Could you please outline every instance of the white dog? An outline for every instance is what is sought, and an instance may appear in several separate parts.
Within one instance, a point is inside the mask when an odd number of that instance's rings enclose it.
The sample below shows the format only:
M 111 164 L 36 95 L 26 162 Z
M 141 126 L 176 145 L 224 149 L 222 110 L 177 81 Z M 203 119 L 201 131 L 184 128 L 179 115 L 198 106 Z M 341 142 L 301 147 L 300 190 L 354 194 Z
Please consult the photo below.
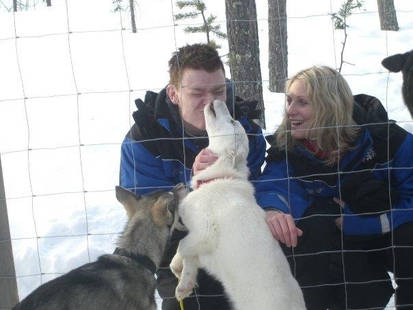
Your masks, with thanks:
M 240 123 L 232 119 L 224 102 L 216 100 L 211 104 L 207 105 L 204 111 L 209 139 L 209 149 L 218 155 L 216 162 L 192 178 L 192 186 L 195 190 L 188 194 L 179 207 L 179 215 L 190 233 L 180 241 L 177 252 L 169 266 L 179 280 L 176 290 L 176 299 L 181 300 L 191 293 L 195 285 L 198 268 L 203 268 L 221 281 L 235 309 L 240 310 L 272 310 L 276 309 L 287 310 L 305 309 L 302 293 L 296 281 L 291 274 L 289 265 L 277 241 L 273 238 L 265 220 L 265 213 L 255 202 L 253 185 L 248 181 L 248 171 L 246 160 L 248 153 L 248 138 Z

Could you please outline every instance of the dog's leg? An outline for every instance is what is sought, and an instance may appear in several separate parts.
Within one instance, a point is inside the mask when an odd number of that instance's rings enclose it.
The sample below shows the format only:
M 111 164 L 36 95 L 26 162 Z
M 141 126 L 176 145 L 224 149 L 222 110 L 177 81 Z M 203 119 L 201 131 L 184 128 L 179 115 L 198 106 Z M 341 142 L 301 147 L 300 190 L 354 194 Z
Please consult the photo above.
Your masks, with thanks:
M 216 246 L 218 236 L 217 235 L 217 228 L 214 221 L 209 221 L 207 217 L 205 218 L 197 218 L 194 226 L 198 228 L 195 229 L 191 229 L 187 235 L 181 240 L 180 240 L 177 252 L 185 259 L 191 256 L 195 256 L 207 254 L 212 252 Z
M 169 266 L 172 272 L 176 277 L 176 278 L 180 279 L 181 277 L 182 272 L 183 268 L 183 260 L 181 255 L 180 255 L 178 251 L 174 256 Z
M 208 238 L 205 234 L 200 233 L 198 232 L 191 232 L 180 241 L 178 247 L 177 251 L 172 260 L 169 266 L 174 275 L 179 279 L 181 278 L 183 268 L 185 263 L 184 262 L 187 258 L 190 259 L 191 257 L 198 256 L 198 254 L 204 254 L 210 251 L 212 245 L 210 244 L 213 239 L 212 236 Z M 207 231 L 206 229 L 199 231 Z
M 177 285 L 175 293 L 177 300 L 181 300 L 190 295 L 192 292 L 196 284 L 196 279 L 198 271 L 199 265 L 199 261 L 197 256 L 192 256 L 190 257 L 186 257 L 183 261 L 183 267 L 178 285 Z

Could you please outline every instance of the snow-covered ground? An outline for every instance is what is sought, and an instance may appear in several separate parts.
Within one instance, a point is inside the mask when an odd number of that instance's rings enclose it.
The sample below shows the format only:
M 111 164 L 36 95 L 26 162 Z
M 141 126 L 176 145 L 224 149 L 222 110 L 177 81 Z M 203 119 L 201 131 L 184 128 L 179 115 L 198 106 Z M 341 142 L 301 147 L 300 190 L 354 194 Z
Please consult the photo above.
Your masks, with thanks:
M 125 222 L 124 211 L 115 198 L 114 187 L 118 183 L 120 144 L 131 123 L 131 112 L 135 109 L 134 99 L 142 97 L 147 89 L 160 90 L 168 81 L 167 62 L 174 50 L 180 46 L 205 40 L 204 36 L 183 33 L 184 24 L 173 26 L 172 15 L 179 10 L 166 0 L 137 1 L 137 34 L 130 33 L 128 12 L 120 14 L 112 12 L 112 0 L 73 0 L 68 1 L 54 1 L 51 8 L 39 6 L 34 10 L 15 14 L 0 12 L 0 147 L 16 270 L 20 297 L 24 297 L 41 283 L 114 249 L 114 243 Z M 413 1 L 395 0 L 400 30 L 396 32 L 384 32 L 380 30 L 376 1 L 366 0 L 364 9 L 349 17 L 348 41 L 345 50 L 345 64 L 342 71 L 355 93 L 366 93 L 378 97 L 386 107 L 391 119 L 397 120 L 406 129 L 413 133 L 413 124 L 401 97 L 401 74 L 389 74 L 380 64 L 382 59 L 388 55 L 410 50 L 413 36 Z M 344 31 L 333 29 L 329 13 L 336 12 L 341 1 L 320 0 L 314 1 L 288 0 L 288 61 L 290 74 L 313 65 L 338 66 Z M 280 121 L 284 107 L 284 95 L 268 92 L 268 51 L 267 0 L 256 0 L 260 41 L 260 54 L 263 79 L 267 133 L 273 132 Z M 209 11 L 218 16 L 218 20 L 225 30 L 225 1 L 204 0 Z M 228 47 L 225 41 L 220 41 L 222 56 L 227 53 Z

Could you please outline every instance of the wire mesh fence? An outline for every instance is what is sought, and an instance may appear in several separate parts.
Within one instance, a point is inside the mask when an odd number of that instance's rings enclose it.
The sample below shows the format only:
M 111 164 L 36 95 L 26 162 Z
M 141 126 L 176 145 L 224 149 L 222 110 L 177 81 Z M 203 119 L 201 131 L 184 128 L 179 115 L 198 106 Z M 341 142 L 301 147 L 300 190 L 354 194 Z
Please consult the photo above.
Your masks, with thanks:
M 205 41 L 203 34 L 185 34 L 184 27 L 199 25 L 198 21 L 178 23 L 173 19 L 178 10 L 173 0 L 137 4 L 137 33 L 131 33 L 128 10 L 115 12 L 111 1 L 65 1 L 55 2 L 51 7 L 38 7 L 34 10 L 0 13 L 0 47 L 2 51 L 0 80 L 3 86 L 0 95 L 0 150 L 17 281 L 20 299 L 39 285 L 84 263 L 92 261 L 100 254 L 113 252 L 116 239 L 123 228 L 126 218 L 114 195 L 114 188 L 119 179 L 120 146 L 125 135 L 133 123 L 134 99 L 143 98 L 146 90 L 160 91 L 168 82 L 167 62 L 172 53 L 185 44 Z M 407 130 L 413 133 L 413 123 L 404 106 L 401 95 L 401 75 L 388 74 L 379 63 L 386 55 L 410 50 L 409 40 L 413 35 L 413 6 L 399 1 L 396 6 L 401 30 L 397 33 L 380 31 L 375 1 L 367 1 L 366 10 L 354 13 L 349 22 L 349 40 L 345 52 L 347 62 L 342 72 L 355 93 L 366 93 L 379 97 L 391 117 Z M 339 5 L 333 1 L 321 1 L 316 5 L 304 5 L 299 1 L 292 1 L 288 9 L 288 44 L 289 74 L 315 64 L 326 64 L 337 68 L 343 33 L 332 26 L 331 15 Z M 267 128 L 264 134 L 271 134 L 280 124 L 284 112 L 285 95 L 268 92 L 268 52 L 268 18 L 265 1 L 257 1 L 258 23 L 263 81 L 251 81 L 263 85 Z M 206 2 L 211 11 L 218 16 L 218 23 L 225 29 L 225 3 Z M 219 54 L 228 55 L 228 45 L 223 39 Z M 11 241 L 0 236 L 0 243 Z

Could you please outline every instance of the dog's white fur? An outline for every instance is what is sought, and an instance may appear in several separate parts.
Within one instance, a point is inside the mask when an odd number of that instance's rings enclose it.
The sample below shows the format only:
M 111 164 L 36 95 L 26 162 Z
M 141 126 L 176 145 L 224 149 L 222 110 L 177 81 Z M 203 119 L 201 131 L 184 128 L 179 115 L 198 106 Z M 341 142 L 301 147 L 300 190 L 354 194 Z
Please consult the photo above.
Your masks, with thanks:
M 235 309 L 240 310 L 272 310 L 276 309 L 289 310 L 305 309 L 302 293 L 296 281 L 291 274 L 289 265 L 277 241 L 273 238 L 265 220 L 265 213 L 257 204 L 254 197 L 254 188 L 248 180 L 247 156 L 248 152 L 248 138 L 242 126 L 231 118 L 224 102 L 215 100 L 213 104 L 214 113 L 208 104 L 204 110 L 209 141 L 208 148 L 218 155 L 216 162 L 193 177 L 192 186 L 196 189 L 187 195 L 179 206 L 179 215 L 190 233 L 181 240 L 177 252 L 172 261 L 170 267 L 179 280 L 175 295 L 179 301 L 189 295 L 194 287 L 198 268 L 203 268 L 221 281 Z M 209 181 L 198 187 L 200 181 Z

